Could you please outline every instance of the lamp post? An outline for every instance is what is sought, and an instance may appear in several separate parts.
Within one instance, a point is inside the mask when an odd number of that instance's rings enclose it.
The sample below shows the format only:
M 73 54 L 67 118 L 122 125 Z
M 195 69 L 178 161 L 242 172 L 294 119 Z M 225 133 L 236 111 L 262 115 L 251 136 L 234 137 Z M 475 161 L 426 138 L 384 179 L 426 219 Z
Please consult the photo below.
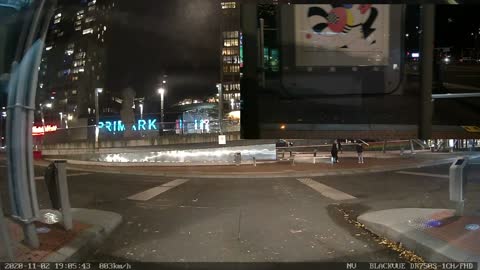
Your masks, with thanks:
M 103 92 L 103 89 L 101 88 L 96 88 L 95 91 L 95 120 L 96 118 L 95 125 L 95 149 L 98 149 L 99 145 L 99 104 L 99 94 Z
M 158 89 L 158 94 L 160 95 L 161 99 L 161 131 L 163 131 L 164 115 L 164 100 L 165 92 L 165 88 L 162 87 Z

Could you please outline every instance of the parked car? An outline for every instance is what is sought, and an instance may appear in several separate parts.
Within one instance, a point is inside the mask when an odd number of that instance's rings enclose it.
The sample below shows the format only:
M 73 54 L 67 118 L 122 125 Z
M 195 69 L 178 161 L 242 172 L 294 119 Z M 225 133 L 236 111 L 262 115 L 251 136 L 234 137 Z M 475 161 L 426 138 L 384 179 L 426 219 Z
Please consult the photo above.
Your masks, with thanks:
M 288 141 L 284 139 L 281 139 L 276 142 L 276 146 L 277 148 L 282 147 L 289 147 L 293 146 L 293 142 Z

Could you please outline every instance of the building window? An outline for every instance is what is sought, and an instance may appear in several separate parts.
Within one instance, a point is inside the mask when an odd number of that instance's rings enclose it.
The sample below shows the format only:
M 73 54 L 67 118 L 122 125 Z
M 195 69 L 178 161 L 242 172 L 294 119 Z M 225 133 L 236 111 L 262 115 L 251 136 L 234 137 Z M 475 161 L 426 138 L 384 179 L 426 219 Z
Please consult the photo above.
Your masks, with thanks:
M 230 39 L 224 39 L 224 47 L 236 47 L 240 44 L 239 43 L 237 38 L 232 38 L 234 39 L 228 38 Z
M 71 91 L 72 95 L 77 95 L 77 90 L 73 90 Z
M 226 38 L 238 38 L 239 36 L 239 32 L 237 31 L 226 31 L 228 32 L 223 32 L 223 37 Z
M 234 2 L 223 2 L 221 3 L 222 9 L 235 9 L 236 7 L 236 3 Z
M 85 18 L 85 23 L 88 23 L 95 20 L 94 17 L 89 17 Z
M 83 35 L 84 35 L 88 34 L 93 33 L 93 29 L 92 28 L 88 28 L 88 29 L 83 30 Z

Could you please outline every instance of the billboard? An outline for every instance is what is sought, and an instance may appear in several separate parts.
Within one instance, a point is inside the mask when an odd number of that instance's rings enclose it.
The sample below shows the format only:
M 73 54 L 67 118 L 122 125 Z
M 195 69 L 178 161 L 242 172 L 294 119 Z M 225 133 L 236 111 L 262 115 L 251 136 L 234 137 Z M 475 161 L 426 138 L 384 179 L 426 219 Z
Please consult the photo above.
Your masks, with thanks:
M 387 65 L 389 61 L 389 41 L 390 7 L 385 5 L 358 4 L 328 5 L 294 5 L 295 28 L 296 66 L 372 66 Z

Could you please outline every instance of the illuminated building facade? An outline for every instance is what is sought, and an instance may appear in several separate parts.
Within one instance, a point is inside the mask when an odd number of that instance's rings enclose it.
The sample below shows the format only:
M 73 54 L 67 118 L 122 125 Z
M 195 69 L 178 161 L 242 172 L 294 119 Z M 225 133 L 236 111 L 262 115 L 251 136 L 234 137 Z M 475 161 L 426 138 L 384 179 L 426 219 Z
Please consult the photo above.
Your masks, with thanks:
M 221 32 L 222 36 L 221 41 L 221 83 L 223 91 L 223 95 L 224 103 L 229 105 L 225 107 L 227 113 L 233 111 L 240 110 L 240 80 L 241 74 L 240 69 L 242 65 L 242 48 L 241 43 L 242 35 L 240 31 L 240 7 L 238 1 L 222 1 L 221 4 L 222 13 L 221 18 Z
M 60 1 L 49 27 L 45 48 L 41 61 L 38 84 L 37 99 L 37 104 L 48 122 L 57 124 L 60 129 L 75 126 L 93 125 L 95 120 L 95 95 L 98 90 L 99 94 L 101 113 L 114 110 L 114 101 L 109 95 L 109 90 L 105 88 L 106 51 L 105 40 L 108 29 L 107 21 L 110 12 L 116 4 L 111 0 L 77 0 L 75 1 Z

